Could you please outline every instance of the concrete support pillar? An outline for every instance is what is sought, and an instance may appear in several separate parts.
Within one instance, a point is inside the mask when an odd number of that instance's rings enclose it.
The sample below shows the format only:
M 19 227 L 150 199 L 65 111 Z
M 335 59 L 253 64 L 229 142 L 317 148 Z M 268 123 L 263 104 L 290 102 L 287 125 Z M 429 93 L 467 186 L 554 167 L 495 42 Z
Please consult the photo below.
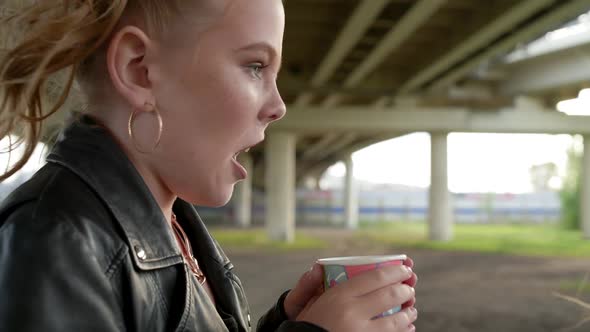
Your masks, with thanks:
M 526 111 L 543 111 L 544 107 L 543 101 L 538 98 L 531 97 L 529 96 L 521 95 L 514 98 L 514 105 L 517 110 Z
M 240 154 L 239 159 L 240 164 L 244 166 L 248 173 L 248 177 L 244 180 L 238 183 L 234 191 L 235 196 L 234 203 L 235 218 L 238 226 L 242 228 L 247 228 L 251 226 L 252 214 L 252 179 L 254 171 L 253 170 L 253 163 L 251 155 L 247 154 Z
M 295 171 L 296 163 L 295 159 L 296 137 L 293 133 L 285 132 L 270 132 L 266 140 L 266 180 L 266 226 L 269 237 L 274 240 L 289 242 L 294 241 L 295 231 Z
M 584 238 L 590 239 L 590 135 L 584 135 L 583 142 L 584 146 L 582 167 L 580 181 L 581 181 L 580 214 L 581 221 L 581 226 Z
M 448 241 L 452 239 L 452 212 L 451 199 L 448 187 L 447 156 L 447 133 L 431 133 L 431 182 L 429 196 L 429 214 L 428 218 L 429 226 L 429 238 L 434 241 Z
M 348 155 L 345 161 L 346 169 L 345 183 L 344 190 L 344 199 L 345 217 L 346 227 L 350 229 L 358 229 L 359 209 L 358 188 L 354 180 L 354 166 L 352 156 Z

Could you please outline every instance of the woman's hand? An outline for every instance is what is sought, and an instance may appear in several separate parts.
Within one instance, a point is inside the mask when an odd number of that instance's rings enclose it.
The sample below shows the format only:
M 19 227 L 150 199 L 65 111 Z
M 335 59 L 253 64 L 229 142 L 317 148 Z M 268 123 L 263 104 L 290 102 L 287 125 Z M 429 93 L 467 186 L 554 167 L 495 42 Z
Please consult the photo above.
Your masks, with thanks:
M 415 288 L 418 280 L 418 278 L 416 274 L 412 272 L 412 276 L 410 278 L 403 282 L 405 284 L 413 288 Z M 409 307 L 414 307 L 414 306 L 416 302 L 416 298 L 414 297 L 409 301 L 405 303 L 402 305 L 402 309 L 411 308 Z M 404 265 L 412 269 L 414 268 L 414 263 L 412 259 L 411 258 L 407 258 L 404 262 L 403 266 Z
M 322 267 L 318 264 L 314 264 L 311 270 L 303 274 L 294 288 L 290 291 L 285 299 L 283 306 L 289 320 L 295 320 L 308 304 L 316 299 L 323 293 L 323 278 Z
M 328 330 L 345 331 L 356 331 L 360 329 L 380 331 L 384 329 L 390 331 L 410 331 L 414 329 L 413 323 L 417 317 L 417 312 L 413 307 L 416 302 L 414 288 L 417 282 L 417 276 L 412 272 L 413 262 L 409 257 L 404 263 L 404 267 L 389 267 L 367 272 L 333 288 L 323 293 L 323 279 L 321 266 L 316 265 L 302 276 L 296 286 L 287 296 L 284 302 L 284 308 L 288 318 L 307 321 L 323 327 Z M 393 315 L 375 320 L 370 319 L 398 305 L 402 305 L 402 311 Z

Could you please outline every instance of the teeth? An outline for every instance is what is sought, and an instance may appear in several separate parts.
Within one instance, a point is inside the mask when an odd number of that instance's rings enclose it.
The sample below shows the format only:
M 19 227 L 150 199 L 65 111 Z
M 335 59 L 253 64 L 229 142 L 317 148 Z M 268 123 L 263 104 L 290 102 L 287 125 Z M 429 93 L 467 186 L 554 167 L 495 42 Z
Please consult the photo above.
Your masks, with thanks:
M 243 152 L 246 153 L 248 153 L 250 150 L 250 148 L 247 148 L 243 150 L 235 153 L 233 157 L 233 159 L 236 159 L 237 160 L 238 155 Z

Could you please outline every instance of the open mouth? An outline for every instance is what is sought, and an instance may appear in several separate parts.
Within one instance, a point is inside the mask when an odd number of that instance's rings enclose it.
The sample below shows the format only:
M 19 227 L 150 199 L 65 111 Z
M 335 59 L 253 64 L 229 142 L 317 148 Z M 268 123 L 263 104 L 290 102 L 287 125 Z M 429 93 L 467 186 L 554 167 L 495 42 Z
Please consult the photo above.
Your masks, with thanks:
M 242 180 L 247 178 L 248 174 L 248 170 L 242 165 L 237 160 L 241 152 L 242 153 L 246 153 L 250 151 L 250 150 L 254 145 L 251 146 L 243 149 L 235 153 L 232 157 L 232 162 L 234 166 L 235 173 L 237 177 L 238 180 Z
M 253 144 L 247 145 L 245 146 L 240 150 L 236 152 L 235 153 L 232 158 L 236 162 L 238 158 L 241 153 L 247 153 L 253 148 L 259 144 L 264 140 L 264 137 L 261 138 L 261 139 L 257 141 Z
M 241 150 L 235 153 L 233 157 L 232 158 L 237 161 L 237 159 L 240 153 L 248 153 L 250 151 L 250 147 L 247 148 L 242 150 Z

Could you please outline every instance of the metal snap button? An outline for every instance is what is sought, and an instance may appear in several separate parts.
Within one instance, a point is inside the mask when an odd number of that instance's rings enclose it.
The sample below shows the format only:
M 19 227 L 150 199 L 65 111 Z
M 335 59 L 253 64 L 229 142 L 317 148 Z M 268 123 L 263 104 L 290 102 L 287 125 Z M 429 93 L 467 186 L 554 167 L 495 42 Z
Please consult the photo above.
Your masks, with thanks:
M 147 256 L 145 250 L 144 250 L 139 246 L 135 246 L 136 254 L 139 259 L 144 260 L 145 260 Z

